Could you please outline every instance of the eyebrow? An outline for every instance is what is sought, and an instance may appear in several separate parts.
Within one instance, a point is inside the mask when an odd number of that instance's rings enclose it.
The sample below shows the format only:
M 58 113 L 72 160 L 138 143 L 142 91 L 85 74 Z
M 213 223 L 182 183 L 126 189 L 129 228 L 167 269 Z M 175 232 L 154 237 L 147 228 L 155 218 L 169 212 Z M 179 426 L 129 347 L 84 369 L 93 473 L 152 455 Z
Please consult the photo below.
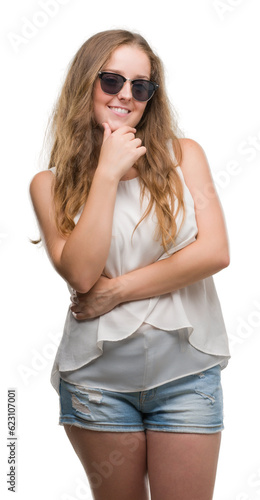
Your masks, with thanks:
M 107 69 L 102 69 L 102 71 L 114 73 L 119 74 L 121 74 L 121 72 L 117 70 L 113 69 L 109 69 L 111 68 Z M 136 77 L 132 80 L 137 79 L 145 79 L 149 80 L 151 78 L 146 75 L 136 75 Z

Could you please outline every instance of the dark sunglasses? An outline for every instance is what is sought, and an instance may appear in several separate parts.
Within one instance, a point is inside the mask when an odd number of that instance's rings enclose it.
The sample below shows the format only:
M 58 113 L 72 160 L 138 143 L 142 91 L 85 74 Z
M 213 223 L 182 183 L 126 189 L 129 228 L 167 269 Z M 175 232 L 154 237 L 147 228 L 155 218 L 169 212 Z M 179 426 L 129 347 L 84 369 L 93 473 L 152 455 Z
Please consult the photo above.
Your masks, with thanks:
M 152 97 L 157 89 L 158 89 L 159 85 L 154 82 L 148 80 L 140 79 L 130 80 L 119 74 L 107 72 L 100 71 L 98 74 L 101 81 L 101 88 L 103 92 L 109 95 L 115 95 L 119 93 L 123 86 L 126 81 L 130 81 L 132 85 L 132 95 L 135 100 L 142 102 L 149 101 Z

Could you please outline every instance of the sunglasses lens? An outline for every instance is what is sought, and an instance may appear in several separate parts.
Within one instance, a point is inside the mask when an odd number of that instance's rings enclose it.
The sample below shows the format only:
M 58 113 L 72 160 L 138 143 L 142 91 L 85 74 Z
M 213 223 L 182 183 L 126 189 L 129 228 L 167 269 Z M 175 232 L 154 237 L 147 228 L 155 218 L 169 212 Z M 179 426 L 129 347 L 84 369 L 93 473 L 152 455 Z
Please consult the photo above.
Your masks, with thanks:
M 137 81 L 139 80 L 135 80 L 132 87 L 132 92 L 134 99 L 135 99 L 142 102 L 147 101 L 153 96 L 155 89 L 155 88 L 152 82 L 143 80 Z
M 108 74 L 110 73 L 106 74 L 102 74 L 101 77 L 101 87 L 104 93 L 111 94 L 111 95 L 116 94 L 120 91 L 123 86 L 124 82 L 123 78 L 119 75 L 113 74 Z
M 101 81 L 101 87 L 104 93 L 111 95 L 115 95 L 119 93 L 123 86 L 126 80 L 122 75 L 106 72 L 100 72 L 99 77 Z M 132 94 L 134 99 L 138 101 L 143 102 L 148 101 L 153 95 L 157 87 L 153 82 L 147 80 L 137 79 L 135 80 L 130 80 L 132 83 Z

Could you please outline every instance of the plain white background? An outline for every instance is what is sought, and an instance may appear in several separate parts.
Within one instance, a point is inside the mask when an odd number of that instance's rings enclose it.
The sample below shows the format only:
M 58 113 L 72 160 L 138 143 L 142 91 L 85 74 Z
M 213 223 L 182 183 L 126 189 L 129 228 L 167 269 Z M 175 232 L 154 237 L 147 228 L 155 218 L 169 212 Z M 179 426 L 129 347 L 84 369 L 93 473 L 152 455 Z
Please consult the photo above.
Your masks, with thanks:
M 12 497 L 7 488 L 7 388 L 16 388 L 18 415 L 17 467 L 18 471 L 16 498 L 20 500 L 83 500 L 92 498 L 82 468 L 62 428 L 58 426 L 58 397 L 49 382 L 51 367 L 62 331 L 69 300 L 66 285 L 52 268 L 43 250 L 31 245 L 28 239 L 39 236 L 28 194 L 28 184 L 36 171 L 47 167 L 46 159 L 40 154 L 48 119 L 70 61 L 83 42 L 96 32 L 113 28 L 125 28 L 142 33 L 165 63 L 168 94 L 179 115 L 179 123 L 185 134 L 199 142 L 206 152 L 225 213 L 230 240 L 231 266 L 214 277 L 231 343 L 232 360 L 223 374 L 225 402 L 225 423 L 214 500 L 256 500 L 260 498 L 259 411 L 260 294 L 259 289 L 259 168 L 260 146 L 259 95 L 260 82 L 259 65 L 259 25 L 260 5 L 258 0 L 215 0 L 107 1 L 91 2 L 84 0 L 14 0 L 6 4 L 2 14 L 3 62 L 1 85 L 1 120 L 2 130 L 0 199 L 1 203 L 0 236 L 1 268 L 1 420 L 0 435 L 1 499 Z

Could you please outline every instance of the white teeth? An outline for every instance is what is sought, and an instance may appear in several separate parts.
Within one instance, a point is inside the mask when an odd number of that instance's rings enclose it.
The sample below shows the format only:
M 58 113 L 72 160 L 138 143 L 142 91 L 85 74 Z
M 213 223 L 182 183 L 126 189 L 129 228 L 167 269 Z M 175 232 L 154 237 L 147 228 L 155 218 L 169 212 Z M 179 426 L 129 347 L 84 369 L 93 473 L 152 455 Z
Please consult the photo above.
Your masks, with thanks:
M 109 108 L 117 112 L 124 114 L 128 114 L 128 110 L 126 109 L 114 107 L 111 107 Z

